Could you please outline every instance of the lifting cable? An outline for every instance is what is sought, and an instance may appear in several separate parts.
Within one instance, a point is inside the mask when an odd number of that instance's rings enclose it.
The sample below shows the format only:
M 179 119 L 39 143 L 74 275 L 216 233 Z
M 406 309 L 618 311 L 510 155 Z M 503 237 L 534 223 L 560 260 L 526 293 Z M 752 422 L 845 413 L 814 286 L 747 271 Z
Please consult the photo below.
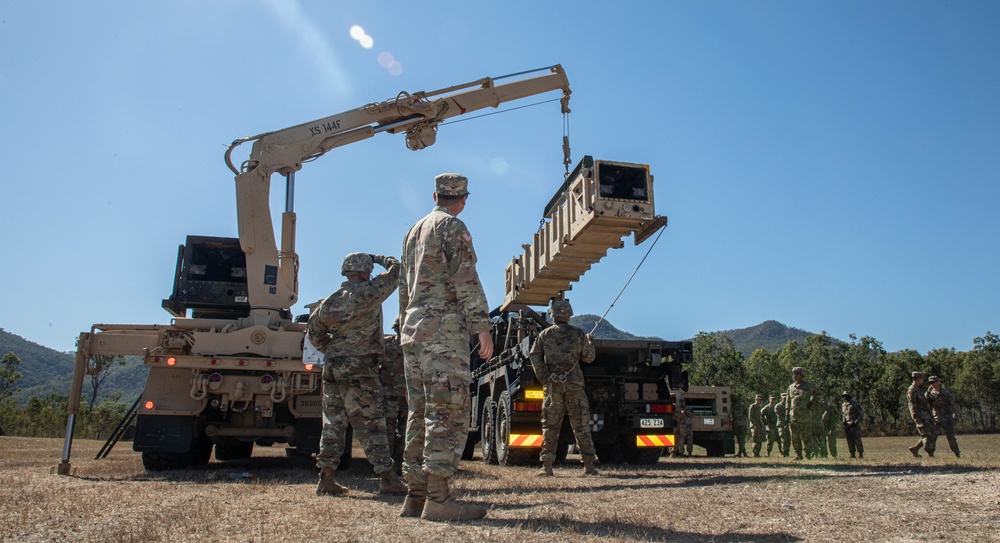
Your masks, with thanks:
M 594 326 L 590 333 L 591 335 L 595 332 L 599 325 L 614 306 L 615 304 L 643 264 L 662 234 L 665 228 L 661 228 L 654 241 L 647 251 L 646 253 L 621 290 L 612 302 L 609 307 Z

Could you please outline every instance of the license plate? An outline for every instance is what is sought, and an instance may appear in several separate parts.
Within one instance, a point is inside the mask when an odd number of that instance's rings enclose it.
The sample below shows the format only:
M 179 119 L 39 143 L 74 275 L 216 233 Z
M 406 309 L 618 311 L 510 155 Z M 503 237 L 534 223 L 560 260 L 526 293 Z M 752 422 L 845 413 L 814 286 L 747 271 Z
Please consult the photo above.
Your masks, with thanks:
M 659 418 L 640 418 L 640 428 L 664 428 L 664 423 L 663 419 Z
M 704 424 L 707 425 L 714 425 L 715 423 L 715 419 L 713 418 L 704 418 Z

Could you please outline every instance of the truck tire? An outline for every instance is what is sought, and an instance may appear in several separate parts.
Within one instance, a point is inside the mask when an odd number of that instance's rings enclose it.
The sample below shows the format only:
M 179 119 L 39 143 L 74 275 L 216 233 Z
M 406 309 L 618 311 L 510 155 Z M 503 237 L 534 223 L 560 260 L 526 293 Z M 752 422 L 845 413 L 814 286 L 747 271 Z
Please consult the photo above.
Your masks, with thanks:
M 142 453 L 142 461 L 144 468 L 148 471 L 161 471 L 183 469 L 190 467 L 191 463 L 191 452 L 179 453 L 154 452 L 146 451 Z
M 702 444 L 706 451 L 706 455 L 709 457 L 724 457 L 724 443 L 720 442 L 713 441 Z
M 253 442 L 244 442 L 232 437 L 221 437 L 215 444 L 215 458 L 220 461 L 240 460 L 250 458 L 252 455 L 254 444 Z
M 192 442 L 191 461 L 191 466 L 205 466 L 209 463 L 213 449 L 213 442 L 206 436 L 202 433 L 200 437 Z
M 637 465 L 652 465 L 657 463 L 663 452 L 663 447 L 646 447 L 622 446 L 622 452 L 625 460 L 628 464 Z
M 509 446 L 509 439 L 511 427 L 511 408 L 508 391 L 501 394 L 497 404 L 495 438 L 497 461 L 501 465 L 508 465 L 525 464 L 537 459 L 537 449 L 529 449 L 513 448 Z
M 625 463 L 625 458 L 623 454 L 622 447 L 617 443 L 595 443 L 596 453 L 601 464 L 621 464 Z
M 495 405 L 491 400 L 487 400 L 483 410 L 483 416 L 481 426 L 481 438 L 480 443 L 483 462 L 487 464 L 497 464 L 497 458 L 495 440 Z

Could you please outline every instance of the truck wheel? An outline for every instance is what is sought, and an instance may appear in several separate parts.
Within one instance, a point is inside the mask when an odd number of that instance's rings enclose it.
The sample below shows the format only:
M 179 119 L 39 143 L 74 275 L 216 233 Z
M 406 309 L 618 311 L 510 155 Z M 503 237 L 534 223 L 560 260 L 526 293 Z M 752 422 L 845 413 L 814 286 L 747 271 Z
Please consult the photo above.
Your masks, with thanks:
M 595 443 L 595 447 L 598 458 L 601 464 L 620 464 L 625 463 L 625 459 L 623 455 L 622 447 L 617 443 L 605 443 L 599 444 Z
M 191 452 L 179 453 L 151 452 L 142 452 L 142 461 L 144 468 L 148 471 L 163 471 L 170 470 L 185 469 L 189 467 L 191 463 Z
M 724 457 L 724 444 L 721 442 L 709 442 L 702 445 L 706 450 L 706 455 L 709 457 Z
M 656 464 L 663 452 L 663 448 L 659 447 L 645 447 L 623 446 L 622 451 L 625 460 L 628 464 L 637 465 L 649 465 Z
M 192 441 L 191 462 L 191 466 L 204 466 L 208 464 L 210 460 L 213 448 L 213 441 L 203 434 L 200 437 Z
M 250 458 L 252 454 L 254 443 L 241 441 L 235 438 L 229 437 L 222 437 L 215 444 L 215 456 L 217 460 L 221 461 L 240 460 Z
M 495 440 L 495 405 L 492 401 L 488 400 L 484 406 L 481 427 L 481 438 L 480 442 L 483 462 L 487 464 L 497 464 L 497 458 Z
M 495 437 L 497 461 L 500 465 L 511 465 L 529 463 L 533 458 L 537 459 L 537 448 L 528 450 L 509 447 L 509 439 L 511 426 L 510 413 L 511 407 L 508 392 L 502 392 L 497 404 Z

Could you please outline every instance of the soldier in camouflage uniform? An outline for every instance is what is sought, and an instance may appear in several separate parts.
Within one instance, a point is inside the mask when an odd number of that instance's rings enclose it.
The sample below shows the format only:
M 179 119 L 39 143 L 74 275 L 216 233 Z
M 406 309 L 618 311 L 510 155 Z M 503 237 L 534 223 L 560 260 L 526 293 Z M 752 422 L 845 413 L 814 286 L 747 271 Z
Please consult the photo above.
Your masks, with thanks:
M 811 428 L 810 428 L 813 456 L 825 458 L 828 456 L 827 447 L 827 441 L 823 432 L 824 427 L 823 420 L 823 414 L 825 410 L 821 401 L 817 401 L 812 411 Z
M 921 439 L 908 449 L 914 457 L 920 457 L 919 451 L 922 446 L 929 456 L 933 458 L 936 445 L 936 427 L 926 395 L 922 387 L 924 380 L 922 372 L 912 372 L 911 377 L 913 382 L 907 391 L 909 410 Z
M 930 386 L 926 393 L 927 400 L 932 410 L 933 417 L 940 430 L 946 437 L 950 448 L 956 457 L 960 457 L 960 452 L 955 433 L 954 423 L 955 419 L 954 412 L 954 399 L 950 392 L 942 386 L 940 380 L 936 375 L 929 378 Z
M 846 390 L 842 394 L 843 399 L 842 414 L 843 427 L 851 458 L 855 457 L 856 450 L 859 458 L 864 458 L 863 454 L 864 452 L 861 429 L 861 423 L 863 419 L 863 412 L 859 403 L 851 399 L 850 393 Z
M 732 411 L 733 415 L 732 426 L 737 447 L 735 457 L 748 457 L 745 447 L 749 423 L 747 415 L 748 411 L 739 399 L 733 398 L 733 406 Z
M 827 448 L 831 457 L 836 458 L 838 454 L 837 449 L 837 430 L 839 427 L 840 415 L 830 403 L 825 399 L 822 400 L 823 410 L 822 418 L 823 432 L 823 438 L 826 442 Z
M 781 393 L 779 402 L 775 405 L 774 409 L 777 420 L 777 426 L 779 434 L 778 444 L 780 453 L 783 457 L 787 457 L 789 453 L 790 439 L 789 426 L 785 403 L 785 399 L 788 393 Z
M 692 409 L 686 406 L 686 401 L 683 397 L 678 400 L 678 406 L 674 414 L 675 428 L 675 443 L 673 449 L 672 456 L 676 457 L 680 457 L 684 455 L 683 450 L 686 446 L 686 456 L 691 457 L 693 450 L 693 435 L 694 415 Z
M 457 471 L 461 452 L 467 437 L 470 412 L 469 397 L 471 379 L 469 349 L 471 335 L 478 336 L 478 357 L 488 361 L 493 351 L 488 305 L 476 268 L 476 255 L 468 228 L 456 216 L 464 210 L 469 192 L 467 177 L 455 174 L 441 174 L 435 178 L 434 209 L 411 228 L 404 238 L 399 298 L 402 321 L 400 339 L 404 354 L 409 412 L 403 470 L 409 489 L 400 516 L 420 516 L 427 520 L 439 521 L 479 519 L 487 514 L 486 508 L 457 502 L 451 494 L 449 481 Z
M 753 440 L 753 451 L 754 457 L 760 457 L 760 453 L 765 436 L 764 431 L 764 425 L 761 412 L 764 405 L 762 395 L 758 394 L 755 397 L 755 403 L 751 404 L 748 409 L 748 417 L 750 424 L 751 435 Z
M 792 370 L 793 383 L 789 386 L 785 400 L 785 405 L 790 425 L 790 434 L 792 447 L 796 453 L 795 460 L 803 460 L 803 448 L 808 448 L 810 444 L 809 434 L 811 423 L 813 404 L 815 400 L 813 386 L 804 380 L 805 370 L 799 366 Z
M 310 315 L 307 328 L 308 339 L 325 357 L 323 372 L 323 426 L 317 462 L 320 472 L 317 495 L 343 494 L 348 491 L 333 480 L 345 446 L 346 425 L 350 423 L 376 473 L 381 477 L 380 493 L 403 494 L 407 490 L 395 473 L 386 434 L 382 388 L 377 372 L 379 357 L 383 354 L 382 303 L 396 290 L 400 268 L 399 260 L 388 256 L 351 253 L 343 260 L 342 273 L 347 279 L 338 290 L 326 298 Z M 387 268 L 385 272 L 372 280 L 373 262 Z
M 405 436 L 408 413 L 404 361 L 402 350 L 399 341 L 399 316 L 394 319 L 392 326 L 394 334 L 384 336 L 384 354 L 381 359 L 379 371 L 383 390 L 387 437 L 392 453 L 393 462 L 398 474 L 401 474 L 403 450 L 405 446 Z
M 591 364 L 597 356 L 589 336 L 580 329 L 569 324 L 573 309 L 567 300 L 553 300 L 549 309 L 554 323 L 539 334 L 531 348 L 530 358 L 536 377 L 543 385 L 543 408 L 542 415 L 543 439 L 540 457 L 543 467 L 538 475 L 553 476 L 552 466 L 554 462 L 564 415 L 568 416 L 585 468 L 585 474 L 594 476 L 598 473 L 594 465 L 596 453 L 589 426 L 590 421 L 589 402 L 586 394 L 584 378 L 579 362 Z
M 778 444 L 779 454 L 781 449 L 780 442 L 779 433 L 777 425 L 777 415 L 775 409 L 775 396 L 769 396 L 768 404 L 761 409 L 761 415 L 765 430 L 767 442 L 767 457 L 771 456 L 774 445 Z

